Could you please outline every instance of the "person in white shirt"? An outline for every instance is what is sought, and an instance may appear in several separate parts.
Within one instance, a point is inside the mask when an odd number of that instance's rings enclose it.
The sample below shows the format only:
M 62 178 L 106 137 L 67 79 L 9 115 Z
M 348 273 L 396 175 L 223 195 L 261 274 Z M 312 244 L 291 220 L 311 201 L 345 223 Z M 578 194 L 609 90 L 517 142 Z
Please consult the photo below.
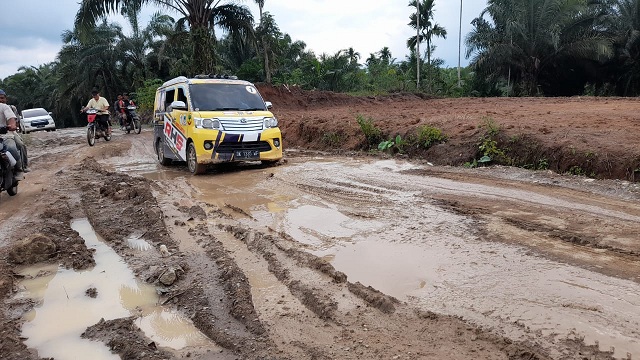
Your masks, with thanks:
M 98 110 L 98 112 L 96 115 L 96 120 L 104 125 L 107 129 L 107 134 L 110 135 L 111 133 L 111 129 L 109 115 L 109 103 L 105 98 L 100 96 L 99 92 L 96 90 L 92 90 L 92 97 L 89 101 L 86 106 L 81 109 L 81 111 L 91 108 Z

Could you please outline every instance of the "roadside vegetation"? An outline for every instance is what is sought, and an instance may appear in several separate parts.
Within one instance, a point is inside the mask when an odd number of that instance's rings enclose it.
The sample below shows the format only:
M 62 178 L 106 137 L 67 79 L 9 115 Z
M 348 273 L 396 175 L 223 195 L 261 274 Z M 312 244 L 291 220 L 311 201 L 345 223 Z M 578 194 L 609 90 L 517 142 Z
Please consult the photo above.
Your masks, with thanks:
M 59 127 L 79 126 L 84 122 L 76 110 L 85 103 L 92 89 L 97 88 L 109 100 L 115 99 L 117 93 L 131 92 L 142 110 L 151 110 L 155 88 L 164 81 L 179 75 L 189 76 L 202 73 L 233 74 L 252 82 L 301 87 L 307 90 L 322 90 L 362 95 L 374 95 L 398 92 L 414 92 L 437 97 L 486 96 L 569 96 L 573 95 L 618 96 L 640 96 L 640 0 L 587 1 L 583 0 L 489 0 L 487 8 L 472 21 L 473 29 L 464 39 L 470 64 L 467 68 L 444 68 L 432 40 L 439 37 L 447 38 L 447 30 L 438 24 L 434 0 L 420 0 L 419 22 L 415 12 L 406 21 L 419 34 L 405 40 L 411 54 L 403 59 L 395 58 L 387 46 L 372 54 L 362 54 L 352 47 L 330 54 L 314 54 L 303 41 L 293 41 L 291 35 L 281 31 L 265 0 L 254 0 L 259 6 L 259 14 L 252 14 L 247 6 L 232 1 L 208 2 L 189 0 L 83 0 L 79 6 L 74 27 L 61 34 L 64 45 L 55 61 L 38 67 L 21 67 L 17 73 L 0 80 L 0 86 L 10 94 L 9 102 L 20 108 L 43 107 L 53 112 Z M 147 24 L 142 24 L 139 17 L 141 4 L 157 5 L 158 11 Z M 132 30 L 124 34 L 122 24 L 106 22 L 107 15 L 122 13 Z M 397 138 L 374 140 L 378 143 L 391 140 L 397 148 Z M 416 79 L 418 57 L 420 72 L 419 88 Z M 407 5 L 417 9 L 417 1 L 413 0 Z M 418 43 L 422 54 L 415 54 Z

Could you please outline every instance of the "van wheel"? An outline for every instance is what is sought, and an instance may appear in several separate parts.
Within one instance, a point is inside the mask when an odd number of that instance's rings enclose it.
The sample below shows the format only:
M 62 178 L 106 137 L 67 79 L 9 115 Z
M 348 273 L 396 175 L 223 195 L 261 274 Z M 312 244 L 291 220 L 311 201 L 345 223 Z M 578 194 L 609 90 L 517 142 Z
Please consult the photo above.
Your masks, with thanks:
M 188 146 L 187 153 L 187 162 L 188 168 L 191 173 L 195 175 L 201 174 L 205 172 L 206 168 L 205 164 L 198 164 L 195 146 L 191 141 Z
M 160 164 L 164 166 L 170 165 L 171 163 L 171 159 L 165 157 L 164 154 L 164 142 L 161 138 L 156 141 L 156 150 L 157 158 Z

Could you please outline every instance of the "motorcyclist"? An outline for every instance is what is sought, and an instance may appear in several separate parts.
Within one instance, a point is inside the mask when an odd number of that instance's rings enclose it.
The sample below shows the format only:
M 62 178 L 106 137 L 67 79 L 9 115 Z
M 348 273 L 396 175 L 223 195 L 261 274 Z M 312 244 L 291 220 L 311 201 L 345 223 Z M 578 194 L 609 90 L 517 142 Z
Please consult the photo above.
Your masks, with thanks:
M 124 106 L 122 94 L 118 94 L 114 106 L 115 114 L 118 120 L 120 126 L 122 130 L 124 126 L 123 118 L 125 115 L 123 106 Z
M 8 132 L 9 135 L 13 135 L 13 138 L 20 153 L 24 172 L 30 172 L 28 165 L 27 148 L 21 136 L 16 129 L 16 131 L 12 131 Z M 7 97 L 6 92 L 0 89 L 0 103 L 7 103 Z M 16 117 L 16 123 L 20 122 L 19 121 L 19 117 L 17 109 L 14 105 L 9 105 L 13 112 Z M 15 125 L 18 126 L 18 124 Z
M 12 110 L 10 106 L 4 103 L 0 103 L 0 128 L 5 128 L 9 132 L 5 134 L 0 134 L 0 138 L 6 148 L 16 161 L 14 168 L 14 176 L 16 180 L 20 180 L 24 179 L 22 159 L 19 152 L 15 141 L 14 136 L 11 132 L 15 132 L 17 128 L 17 117 Z M 2 95 L 6 96 L 3 90 Z
M 99 91 L 93 90 L 91 93 L 92 97 L 89 101 L 86 106 L 81 109 L 81 113 L 91 108 L 98 110 L 96 117 L 96 122 L 103 124 L 107 130 L 107 135 L 111 135 L 111 129 L 109 115 L 109 103 L 104 97 L 100 96 Z
M 134 119 L 130 119 L 129 116 L 130 115 L 126 108 L 129 106 L 135 106 L 137 105 L 133 102 L 134 101 L 129 99 L 129 94 L 127 93 L 123 93 L 122 96 L 121 110 L 123 113 L 123 126 L 128 126 L 128 124 Z

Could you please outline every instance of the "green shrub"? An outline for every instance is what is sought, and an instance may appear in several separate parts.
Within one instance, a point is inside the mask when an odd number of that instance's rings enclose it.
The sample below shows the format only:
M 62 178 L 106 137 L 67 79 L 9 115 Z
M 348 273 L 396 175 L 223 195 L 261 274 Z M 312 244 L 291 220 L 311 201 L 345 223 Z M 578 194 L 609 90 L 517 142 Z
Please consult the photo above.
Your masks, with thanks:
M 343 143 L 343 136 L 340 134 L 333 132 L 327 132 L 329 133 L 324 133 L 321 139 L 322 143 L 327 146 L 332 147 L 336 147 Z
M 447 140 L 447 136 L 443 134 L 442 130 L 438 128 L 427 125 L 418 128 L 418 137 L 417 141 L 419 146 L 427 149 L 436 144 L 444 142 Z
M 365 136 L 367 144 L 370 147 L 374 146 L 380 143 L 383 139 L 382 131 L 374 125 L 374 122 L 372 118 L 366 118 L 362 115 L 358 114 L 356 118 L 359 125 L 362 131 Z

